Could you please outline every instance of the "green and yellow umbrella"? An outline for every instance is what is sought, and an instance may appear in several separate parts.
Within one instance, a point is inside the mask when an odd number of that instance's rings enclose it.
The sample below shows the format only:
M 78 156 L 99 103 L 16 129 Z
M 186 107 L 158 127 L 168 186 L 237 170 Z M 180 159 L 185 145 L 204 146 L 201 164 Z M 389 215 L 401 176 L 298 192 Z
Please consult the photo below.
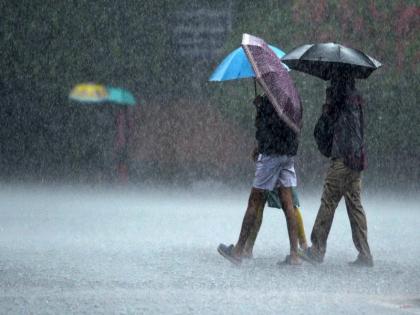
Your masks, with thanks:
M 78 84 L 71 90 L 69 97 L 71 100 L 88 103 L 99 103 L 108 100 L 108 92 L 106 87 L 102 85 L 93 83 L 84 83 Z
M 83 103 L 97 103 L 108 102 L 112 104 L 133 106 L 137 104 L 135 98 L 131 92 L 127 90 L 110 86 L 105 86 L 100 84 L 92 83 L 81 83 L 83 84 L 78 84 L 70 91 L 69 97 L 71 100 Z

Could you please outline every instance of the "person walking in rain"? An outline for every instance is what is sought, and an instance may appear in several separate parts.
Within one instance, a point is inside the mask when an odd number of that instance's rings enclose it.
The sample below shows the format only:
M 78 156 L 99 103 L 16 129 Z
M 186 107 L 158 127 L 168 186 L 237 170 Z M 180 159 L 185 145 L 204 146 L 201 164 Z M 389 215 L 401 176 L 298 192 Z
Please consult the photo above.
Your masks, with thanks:
M 296 215 L 293 205 L 291 188 L 297 184 L 293 157 L 296 155 L 298 147 L 298 135 L 284 123 L 278 116 L 273 106 L 266 95 L 261 96 L 257 96 L 254 101 L 257 111 L 256 119 L 255 123 L 256 127 L 256 138 L 258 145 L 258 157 L 256 163 L 256 170 L 252 189 L 249 197 L 248 206 L 243 220 L 239 238 L 236 245 L 227 246 L 221 243 L 218 247 L 218 252 L 224 257 L 234 264 L 240 264 L 247 251 L 251 250 L 260 226 L 259 217 L 262 221 L 262 213 L 266 199 L 266 192 L 276 190 L 279 196 L 286 218 L 290 244 L 290 255 L 286 255 L 285 264 L 296 265 L 300 264 L 300 260 L 297 253 L 297 243 L 298 245 L 297 232 Z M 252 246 L 245 246 L 248 241 L 252 241 Z
M 322 263 L 327 247 L 327 240 L 333 220 L 334 214 L 340 200 L 344 197 L 351 226 L 353 242 L 359 254 L 356 260 L 349 264 L 356 266 L 373 266 L 373 261 L 368 242 L 366 216 L 361 201 L 361 182 L 362 172 L 366 167 L 366 158 L 364 144 L 363 98 L 356 89 L 354 78 L 341 74 L 331 79 L 331 86 L 326 89 L 326 102 L 323 107 L 323 112 L 315 128 L 314 135 L 321 153 L 331 158 L 331 163 L 326 176 L 320 206 L 311 235 L 312 246 L 305 251 L 301 252 L 301 257 L 308 261 Z

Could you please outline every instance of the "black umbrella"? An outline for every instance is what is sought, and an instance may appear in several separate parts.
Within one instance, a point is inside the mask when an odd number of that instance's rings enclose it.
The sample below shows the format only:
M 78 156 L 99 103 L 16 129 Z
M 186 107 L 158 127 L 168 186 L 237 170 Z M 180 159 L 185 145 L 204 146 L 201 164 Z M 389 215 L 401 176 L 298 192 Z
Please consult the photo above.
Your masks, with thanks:
M 380 62 L 366 54 L 356 49 L 346 47 L 342 45 L 334 43 L 321 43 L 317 44 L 309 44 L 298 47 L 294 49 L 282 58 L 283 62 L 292 69 L 313 75 L 325 80 L 330 80 L 333 75 L 344 73 L 358 79 L 365 79 L 375 70 L 382 66 Z

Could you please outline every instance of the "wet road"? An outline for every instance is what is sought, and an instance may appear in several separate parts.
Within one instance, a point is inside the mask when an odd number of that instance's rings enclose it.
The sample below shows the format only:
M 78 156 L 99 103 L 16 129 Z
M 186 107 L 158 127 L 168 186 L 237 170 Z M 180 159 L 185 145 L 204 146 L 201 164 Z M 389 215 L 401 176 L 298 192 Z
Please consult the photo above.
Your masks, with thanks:
M 222 187 L 196 187 L 188 190 L 170 189 L 141 189 L 119 190 L 66 187 L 62 186 L 45 188 L 7 186 L 2 185 L 0 191 L 0 314 L 84 314 L 107 313 L 136 314 L 395 314 L 420 314 L 420 210 L 418 197 L 396 198 L 390 195 L 365 194 L 364 202 L 368 217 L 370 243 L 376 264 L 373 269 L 354 269 L 347 265 L 356 255 L 344 206 L 339 206 L 330 236 L 325 263 L 319 266 L 305 264 L 299 267 L 280 267 L 275 264 L 287 254 L 288 244 L 284 215 L 278 210 L 268 208 L 265 212 L 263 225 L 254 252 L 255 259 L 244 263 L 241 267 L 235 267 L 218 255 L 216 248 L 220 242 L 231 243 L 236 241 L 247 200 L 247 190 L 230 191 Z M 319 205 L 318 196 L 301 193 L 303 214 L 308 238 Z

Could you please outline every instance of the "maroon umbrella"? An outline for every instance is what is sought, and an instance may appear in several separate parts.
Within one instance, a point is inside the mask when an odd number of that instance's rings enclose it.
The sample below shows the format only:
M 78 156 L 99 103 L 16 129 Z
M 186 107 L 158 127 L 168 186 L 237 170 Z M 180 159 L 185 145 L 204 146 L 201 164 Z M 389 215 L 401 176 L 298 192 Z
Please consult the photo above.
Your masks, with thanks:
M 257 80 L 264 90 L 279 116 L 293 131 L 299 134 L 302 126 L 302 108 L 299 96 L 292 80 L 287 70 L 281 61 L 262 39 L 248 34 L 243 34 L 242 46 L 251 64 L 256 75 Z

